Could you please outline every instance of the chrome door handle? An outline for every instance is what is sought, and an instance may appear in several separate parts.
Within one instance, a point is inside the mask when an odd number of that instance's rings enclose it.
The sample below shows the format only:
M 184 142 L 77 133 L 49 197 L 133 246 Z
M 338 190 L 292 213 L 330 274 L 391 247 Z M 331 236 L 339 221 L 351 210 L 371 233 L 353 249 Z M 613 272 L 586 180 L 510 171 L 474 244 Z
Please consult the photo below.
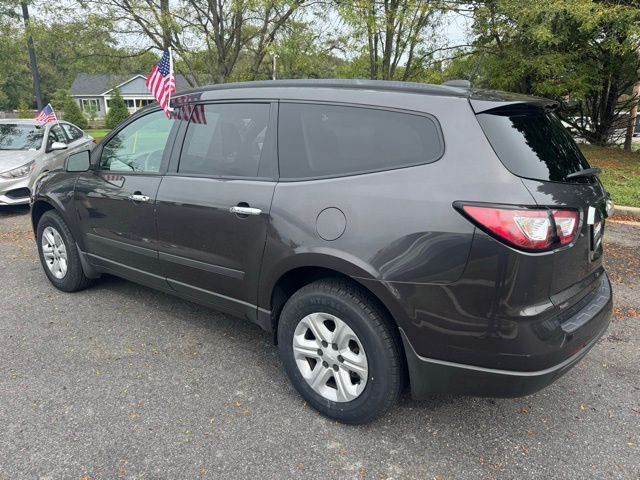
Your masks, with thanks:
M 257 208 L 238 206 L 233 206 L 228 210 L 232 213 L 240 215 L 260 215 L 262 212 L 262 210 Z
M 137 194 L 130 194 L 128 198 L 133 201 L 136 202 L 148 202 L 150 199 L 150 197 L 145 195 Z

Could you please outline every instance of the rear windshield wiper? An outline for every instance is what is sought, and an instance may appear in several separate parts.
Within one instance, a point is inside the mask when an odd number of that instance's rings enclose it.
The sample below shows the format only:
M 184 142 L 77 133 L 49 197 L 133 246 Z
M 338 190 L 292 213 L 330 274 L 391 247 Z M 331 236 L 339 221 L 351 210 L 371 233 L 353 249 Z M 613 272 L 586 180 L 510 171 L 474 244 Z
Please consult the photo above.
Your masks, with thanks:
M 601 174 L 601 169 L 599 168 L 589 168 L 582 170 L 566 175 L 565 179 L 567 180 L 577 178 L 593 176 L 597 176 Z

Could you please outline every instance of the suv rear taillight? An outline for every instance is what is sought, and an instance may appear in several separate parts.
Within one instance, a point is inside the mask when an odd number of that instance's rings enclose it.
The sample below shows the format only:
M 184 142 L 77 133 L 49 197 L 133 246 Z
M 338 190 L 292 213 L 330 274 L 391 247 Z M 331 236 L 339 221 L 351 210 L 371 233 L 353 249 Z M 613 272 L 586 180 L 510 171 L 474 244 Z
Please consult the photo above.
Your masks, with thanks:
M 568 210 L 552 210 L 552 216 L 555 222 L 557 236 L 561 244 L 564 245 L 572 242 L 576 234 L 579 222 L 579 215 L 576 211 Z
M 558 209 L 509 207 L 502 207 L 456 204 L 457 208 L 463 212 L 471 221 L 486 232 L 511 245 L 524 250 L 535 251 L 543 251 L 571 243 L 575 238 L 578 228 L 580 217 L 578 212 L 573 210 Z

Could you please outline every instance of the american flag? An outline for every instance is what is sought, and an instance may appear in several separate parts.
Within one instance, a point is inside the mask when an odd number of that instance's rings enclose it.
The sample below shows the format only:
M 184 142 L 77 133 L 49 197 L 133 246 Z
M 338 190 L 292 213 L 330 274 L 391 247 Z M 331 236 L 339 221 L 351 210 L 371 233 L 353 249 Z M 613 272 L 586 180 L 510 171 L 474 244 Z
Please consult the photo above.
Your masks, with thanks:
M 170 106 L 170 100 L 171 94 L 175 92 L 175 78 L 173 68 L 170 48 L 165 50 L 159 63 L 154 66 L 148 76 L 145 84 L 148 90 L 152 93 L 159 103 L 168 118 L 170 118 L 170 113 L 172 110 Z
M 200 94 L 196 95 L 183 95 L 173 99 L 173 106 L 174 108 L 172 118 L 176 120 L 181 120 L 190 121 L 193 123 L 206 124 L 206 118 L 203 104 L 194 104 L 190 103 L 199 100 Z
M 45 124 L 52 121 L 57 120 L 57 118 L 53 109 L 49 103 L 35 118 L 36 121 L 42 124 Z

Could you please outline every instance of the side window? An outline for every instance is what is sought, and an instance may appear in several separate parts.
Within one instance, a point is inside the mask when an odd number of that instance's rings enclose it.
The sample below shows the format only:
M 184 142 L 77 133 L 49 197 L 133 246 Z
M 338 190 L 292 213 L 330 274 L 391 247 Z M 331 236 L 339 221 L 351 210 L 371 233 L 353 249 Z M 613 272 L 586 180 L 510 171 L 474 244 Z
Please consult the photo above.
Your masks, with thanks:
M 146 115 L 137 119 L 122 129 L 103 146 L 99 169 L 104 170 L 122 172 L 142 172 L 155 173 L 159 172 L 166 143 L 174 122 L 167 119 L 163 111 L 158 111 Z
M 239 104 L 208 104 L 195 106 L 186 133 L 179 164 L 178 172 L 211 176 L 258 177 L 260 159 L 267 134 L 270 104 L 237 103 Z
M 438 126 L 434 120 L 425 116 L 369 108 L 314 104 L 282 103 L 279 112 L 278 147 L 281 178 L 299 178 L 339 176 L 391 169 L 432 162 L 438 159 L 443 151 L 443 144 Z
M 55 142 L 58 142 L 66 144 L 69 143 L 59 124 L 56 124 L 51 126 L 49 133 L 48 140 L 48 146 Z
M 61 125 L 68 138 L 72 141 L 78 140 L 79 139 L 83 137 L 83 132 L 77 128 L 71 125 L 67 124 L 63 124 Z

